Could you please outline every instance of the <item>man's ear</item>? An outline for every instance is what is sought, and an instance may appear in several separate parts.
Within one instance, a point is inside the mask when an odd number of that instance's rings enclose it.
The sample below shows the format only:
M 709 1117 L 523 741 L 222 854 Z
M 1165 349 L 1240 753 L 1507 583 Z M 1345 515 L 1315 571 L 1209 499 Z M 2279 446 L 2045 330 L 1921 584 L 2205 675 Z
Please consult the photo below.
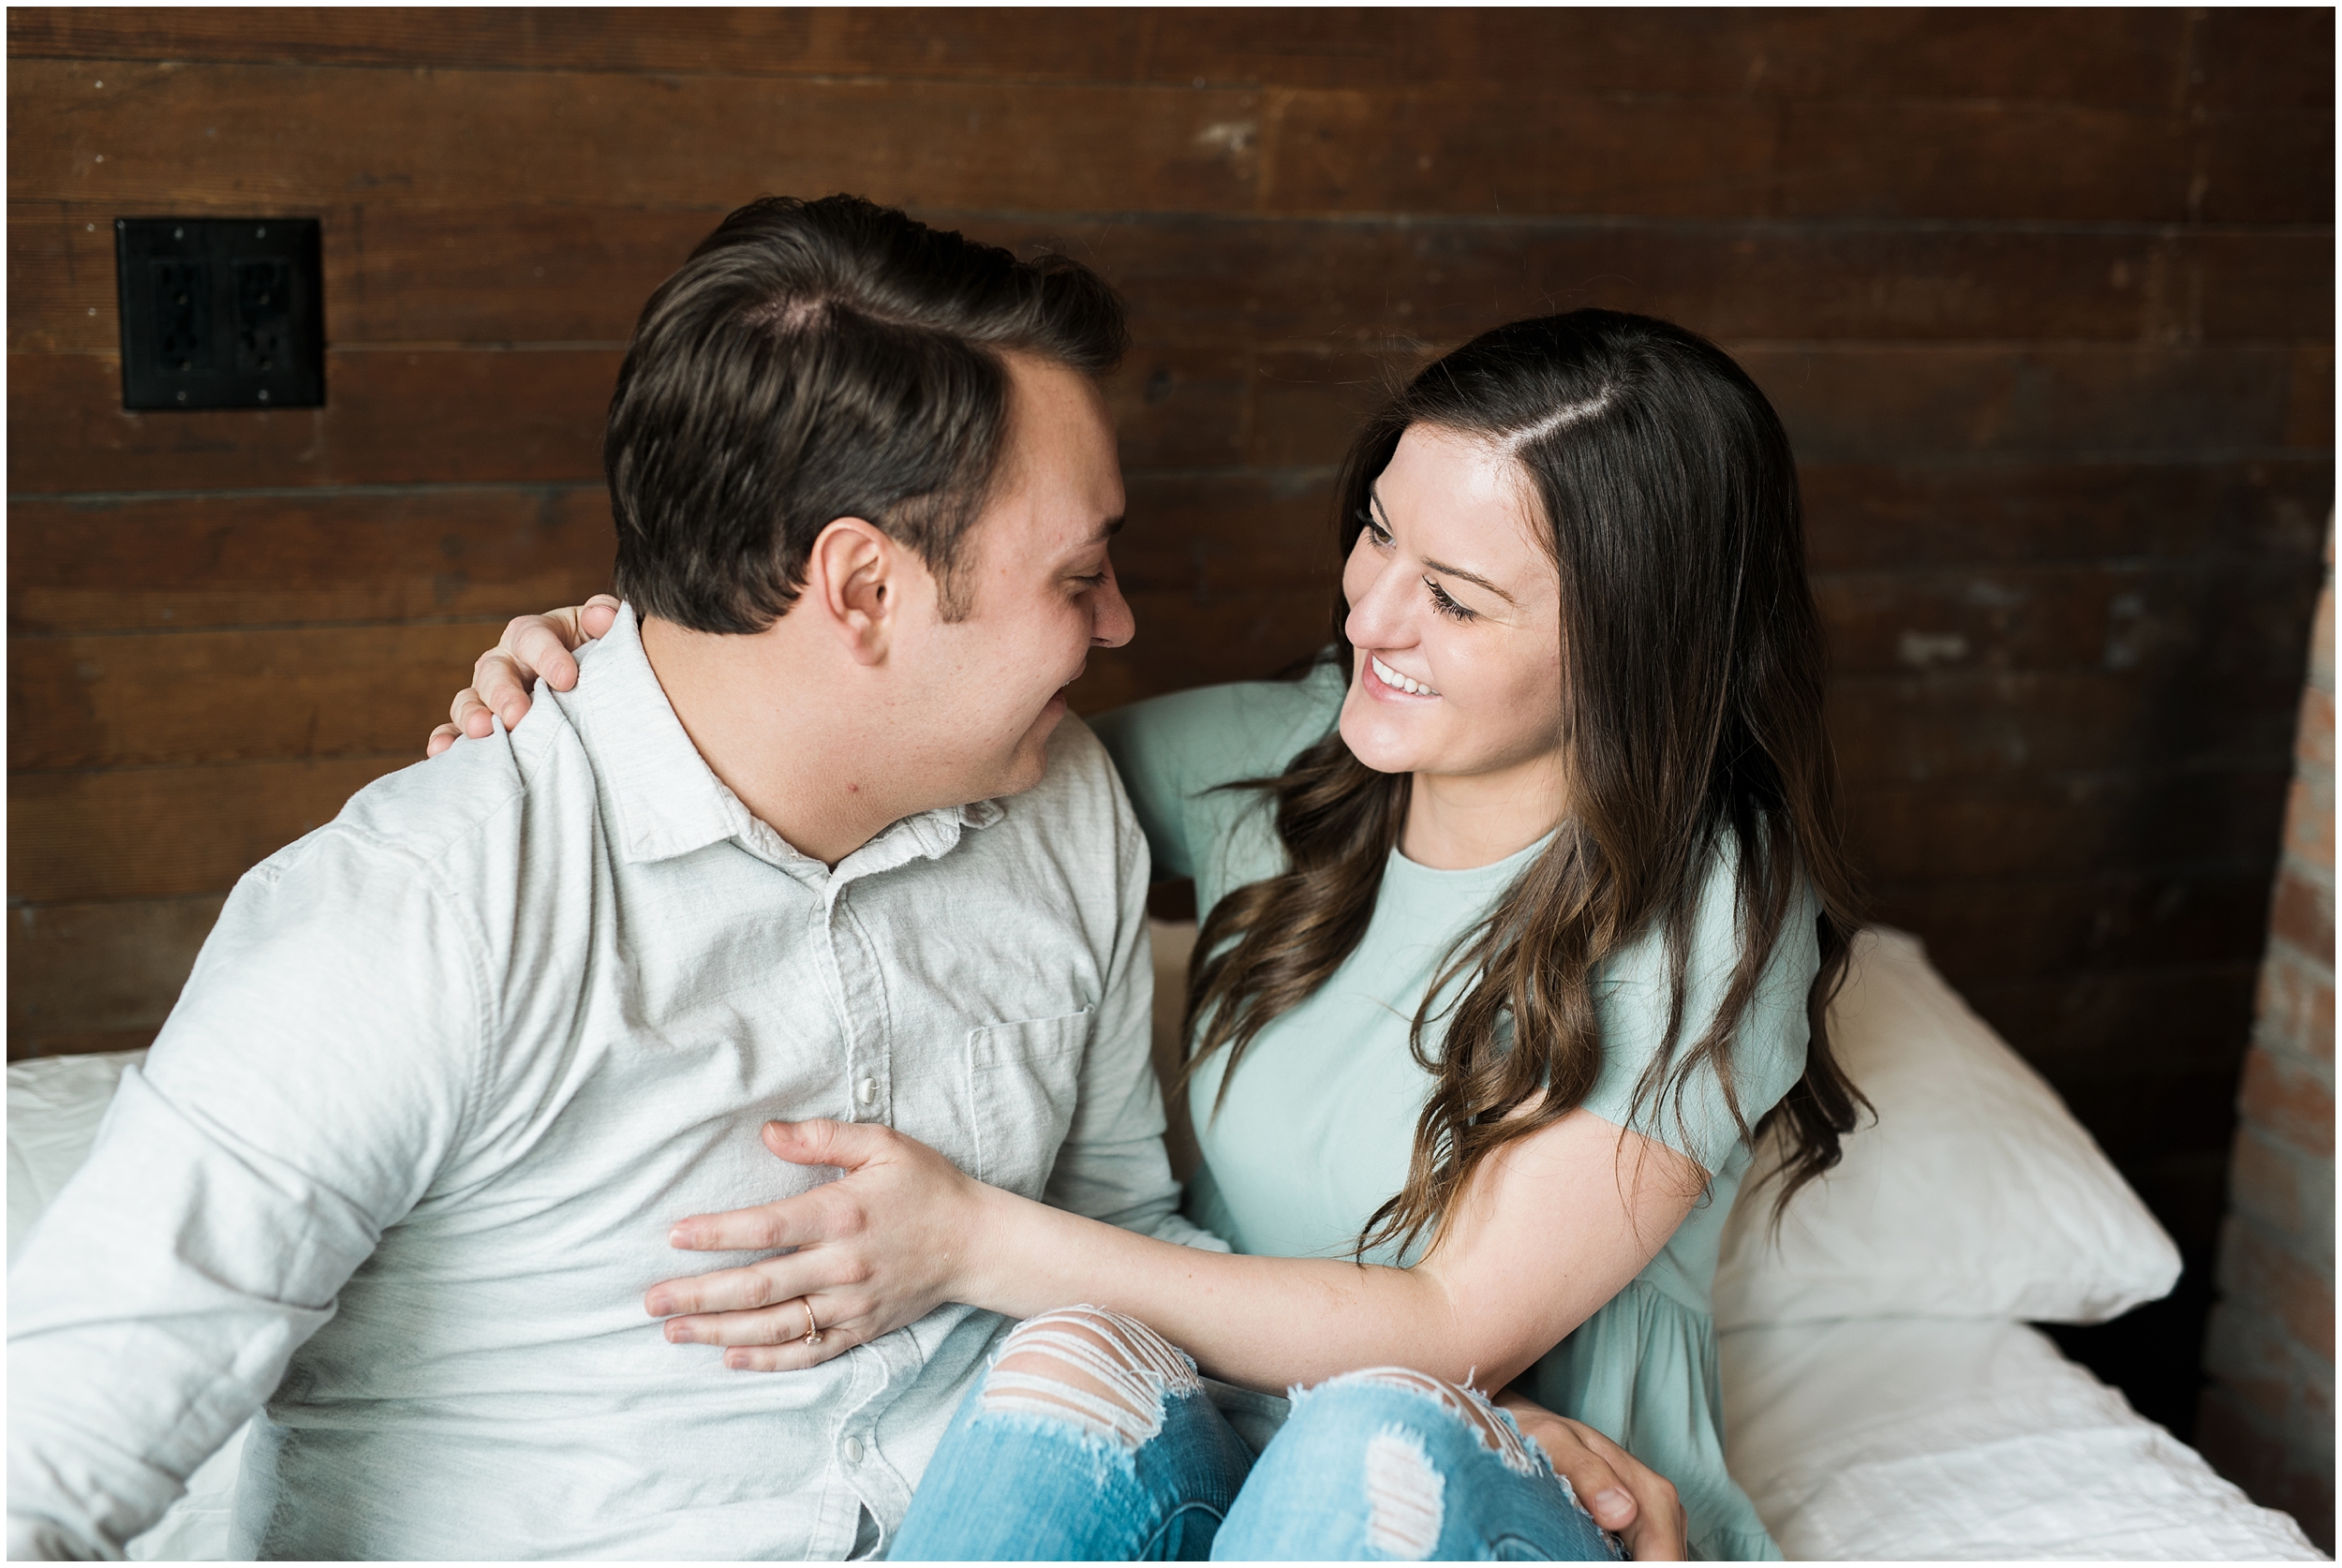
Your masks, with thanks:
M 906 554 L 888 535 L 861 518 L 848 517 L 832 520 L 817 537 L 809 555 L 804 589 L 792 614 L 810 612 L 835 631 L 856 662 L 874 665 L 884 659 L 901 603 Z

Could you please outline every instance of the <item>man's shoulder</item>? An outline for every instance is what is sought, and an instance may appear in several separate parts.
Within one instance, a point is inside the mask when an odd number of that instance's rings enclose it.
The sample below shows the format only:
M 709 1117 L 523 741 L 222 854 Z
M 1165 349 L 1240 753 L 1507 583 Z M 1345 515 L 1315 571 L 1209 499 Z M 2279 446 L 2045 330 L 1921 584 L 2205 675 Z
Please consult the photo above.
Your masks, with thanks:
M 464 865 L 504 861 L 533 824 L 583 811 L 586 821 L 593 818 L 594 777 L 575 732 L 556 703 L 539 702 L 516 732 L 498 728 L 488 738 L 462 738 L 439 756 L 398 769 L 360 789 L 326 826 L 279 851 L 256 870 L 278 876 L 329 842 L 345 852 L 389 863 L 458 869 Z

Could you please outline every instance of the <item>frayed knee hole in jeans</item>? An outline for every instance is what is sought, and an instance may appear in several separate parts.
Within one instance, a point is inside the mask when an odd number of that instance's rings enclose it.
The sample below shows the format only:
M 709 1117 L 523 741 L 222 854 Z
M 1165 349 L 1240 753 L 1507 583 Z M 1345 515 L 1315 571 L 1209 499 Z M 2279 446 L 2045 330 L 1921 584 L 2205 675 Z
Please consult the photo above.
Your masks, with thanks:
M 1305 1392 L 1312 1393 L 1335 1387 L 1363 1385 L 1389 1387 L 1420 1395 L 1472 1428 L 1485 1449 L 1497 1455 L 1507 1469 L 1523 1475 L 1536 1475 L 1543 1468 L 1518 1427 L 1495 1408 L 1485 1395 L 1468 1383 L 1460 1386 L 1432 1375 L 1406 1368 L 1391 1367 L 1371 1368 L 1341 1374 Z
M 986 1414 L 1011 1414 L 1061 1423 L 1133 1452 L 1161 1431 L 1164 1402 L 1170 1395 L 1197 1393 L 1202 1385 L 1193 1363 L 1174 1346 L 1139 1321 L 1092 1306 L 1058 1309 L 1026 1321 L 1008 1336 L 985 1380 L 980 1406 Z

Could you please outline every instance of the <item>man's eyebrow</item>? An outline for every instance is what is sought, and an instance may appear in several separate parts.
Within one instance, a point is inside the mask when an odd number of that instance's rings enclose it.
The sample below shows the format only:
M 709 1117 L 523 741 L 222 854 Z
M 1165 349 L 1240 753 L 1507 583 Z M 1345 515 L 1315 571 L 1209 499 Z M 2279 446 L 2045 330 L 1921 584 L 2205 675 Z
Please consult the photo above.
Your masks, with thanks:
M 1457 567 L 1427 558 L 1423 564 L 1436 572 L 1468 582 L 1486 589 L 1517 607 L 1519 602 L 1513 596 L 1484 576 Z M 1370 503 L 1381 516 L 1383 525 L 1387 531 L 1388 522 L 1387 510 L 1381 499 L 1378 487 L 1370 487 Z
M 1124 516 L 1119 515 L 1103 520 L 1089 536 L 1075 544 L 1068 546 L 1062 557 L 1069 560 L 1084 552 L 1109 541 L 1122 529 L 1125 520 Z

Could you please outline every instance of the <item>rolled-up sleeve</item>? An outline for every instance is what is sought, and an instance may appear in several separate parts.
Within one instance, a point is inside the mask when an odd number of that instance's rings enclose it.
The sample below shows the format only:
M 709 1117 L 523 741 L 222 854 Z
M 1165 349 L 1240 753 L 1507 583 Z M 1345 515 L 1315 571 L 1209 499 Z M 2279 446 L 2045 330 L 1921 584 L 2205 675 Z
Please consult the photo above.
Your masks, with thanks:
M 310 836 L 247 876 L 230 898 L 144 1069 L 126 1072 L 88 1159 L 35 1227 L 9 1275 L 9 1555 L 116 1557 L 182 1493 L 185 1477 L 273 1394 L 294 1351 L 333 1316 L 337 1294 L 390 1226 L 414 1206 L 462 1136 L 488 1034 L 478 937 L 437 891 L 428 865 L 337 824 Z

